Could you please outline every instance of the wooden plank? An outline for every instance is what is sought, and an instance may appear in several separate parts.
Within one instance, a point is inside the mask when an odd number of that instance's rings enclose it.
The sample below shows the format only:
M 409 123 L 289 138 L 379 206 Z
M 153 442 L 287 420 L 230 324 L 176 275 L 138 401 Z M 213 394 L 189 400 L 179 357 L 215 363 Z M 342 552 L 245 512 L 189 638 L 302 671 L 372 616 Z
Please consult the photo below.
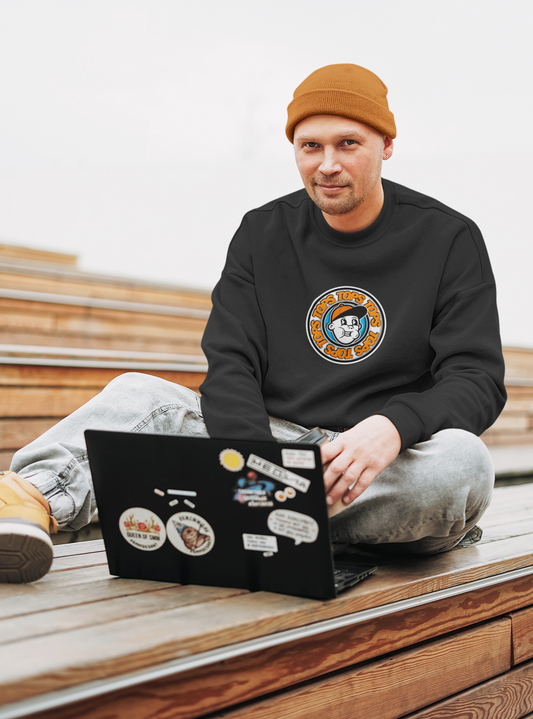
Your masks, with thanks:
M 98 394 L 102 388 L 76 387 L 10 387 L 0 386 L 0 406 L 3 417 L 56 418 L 56 421 L 73 412 Z M 194 376 L 195 382 L 191 389 L 196 389 L 204 375 L 197 373 L 188 373 Z
M 0 246 L 0 258 L 14 258 L 20 260 L 28 260 L 34 262 L 58 264 L 74 267 L 77 263 L 77 255 L 17 246 L 1 243 Z
M 42 273 L 35 273 L 27 272 L 22 268 L 10 268 L 9 273 L 4 266 L 0 266 L 0 286 L 9 289 L 23 289 L 33 291 L 128 301 L 142 302 L 207 309 L 211 309 L 210 292 L 192 289 L 175 288 L 145 284 L 121 278 L 108 277 L 56 272 L 49 276 Z
M 533 506 L 533 483 L 497 488 L 493 490 L 493 498 L 491 504 L 483 516 L 481 523 L 485 526 L 503 521 L 512 521 L 512 511 L 520 511 L 521 505 L 525 503 L 529 506 Z M 506 513 L 507 517 L 503 518 Z
M 0 387 L 0 405 L 3 417 L 36 417 L 61 418 L 74 411 L 94 397 L 101 390 L 86 388 L 59 388 L 37 387 Z
M 362 667 L 357 667 L 257 702 L 232 710 L 221 712 L 218 716 L 225 719 L 278 719 L 282 717 L 313 719 L 351 719 L 355 716 L 363 716 L 372 719 L 395 719 L 419 708 L 506 671 L 510 668 L 510 619 L 500 619 L 397 654 L 383 657 Z
M 85 307 L 77 304 L 59 304 L 43 301 L 8 299 L 0 297 L 0 309 L 2 316 L 2 326 L 29 330 L 44 329 L 57 334 L 80 333 L 105 335 L 113 331 L 126 332 L 128 325 L 138 327 L 144 334 L 155 335 L 166 333 L 173 335 L 195 336 L 202 333 L 208 318 L 189 317 L 132 309 L 120 309 L 89 306 Z
M 513 664 L 517 664 L 533 658 L 533 607 L 529 607 L 520 611 L 513 612 L 511 615 L 512 623 Z
M 105 547 L 102 539 L 95 540 L 76 542 L 64 545 L 54 546 L 54 558 L 67 557 L 72 557 L 89 553 L 105 551 Z
M 11 420 L 0 419 L 0 450 L 11 449 L 17 449 L 28 444 L 56 424 L 58 420 L 55 418 L 48 418 L 46 419 L 25 419 Z
M 4 596 L 9 588 L 3 584 L 0 588 L 0 608 L 6 612 L 1 614 L 2 618 L 16 617 L 94 602 L 106 601 L 115 597 L 122 597 L 154 591 L 177 586 L 169 583 L 114 578 L 109 577 L 98 580 L 94 579 L 85 584 L 77 582 L 61 587 L 42 590 L 39 582 L 28 585 L 30 592 L 16 596 Z
M 325 602 L 260 592 L 215 603 L 206 607 L 181 608 L 145 617 L 140 635 L 137 619 L 114 622 L 112 632 L 107 631 L 104 639 L 92 630 L 83 629 L 46 639 L 46 651 L 40 639 L 13 645 L 8 668 L 0 672 L 1 692 L 9 690 L 11 696 L 31 683 L 37 694 L 41 685 L 50 686 L 50 676 L 64 684 L 89 681 L 105 674 L 110 675 L 139 668 L 186 654 L 199 652 L 380 605 L 528 565 L 531 561 L 531 542 L 518 538 L 467 549 L 459 549 L 443 555 L 420 558 L 382 567 L 372 576 L 337 599 Z M 89 569 L 55 573 L 26 588 L 6 587 L 6 599 L 0 599 L 0 616 L 11 616 L 40 609 L 68 606 L 71 599 L 64 590 L 55 588 L 75 584 L 62 576 L 96 572 L 105 568 L 94 567 Z M 83 584 L 83 593 L 92 590 L 91 582 Z M 121 580 L 108 580 L 110 585 Z M 78 647 L 83 647 L 82 657 Z
M 72 556 L 54 557 L 53 563 L 50 572 L 54 572 L 67 571 L 73 569 L 79 569 L 84 567 L 99 566 L 103 566 L 107 565 L 107 556 L 104 550 L 96 552 L 80 554 Z
M 508 376 L 519 377 L 533 377 L 533 353 L 530 349 L 509 347 L 504 347 L 504 355 L 506 367 L 506 372 Z
M 185 587 L 176 585 L 155 591 L 149 591 L 96 602 L 92 602 L 6 619 L 0 619 L 0 645 L 52 635 L 61 632 L 87 627 L 99 632 L 101 637 L 105 637 L 106 625 L 119 619 L 142 617 L 148 613 L 154 613 L 191 605 L 202 604 L 245 594 L 247 590 L 190 585 Z
M 10 468 L 12 460 L 14 454 L 14 450 L 0 450 L 0 471 L 6 471 Z
M 137 334 L 125 335 L 115 337 L 112 333 L 104 336 L 94 335 L 64 334 L 60 337 L 36 330 L 32 331 L 22 329 L 16 330 L 0 326 L 0 344 L 13 344 L 58 346 L 84 348 L 100 350 L 104 349 L 140 351 L 145 352 L 161 352 L 183 354 L 193 354 L 198 353 L 200 335 L 196 334 L 190 337 L 180 334 L 170 338 L 166 336 L 146 337 Z
M 57 594 L 62 606 L 64 601 L 59 595 L 69 586 L 83 587 L 83 585 L 103 580 L 116 581 L 109 573 L 108 567 L 104 565 L 98 565 L 63 572 L 49 573 L 37 582 L 29 584 L 0 584 L 0 617 L 14 616 L 25 613 L 27 605 L 26 600 L 50 593 Z
M 107 694 L 102 698 L 80 702 L 74 707 L 55 709 L 57 719 L 103 719 L 101 707 L 105 707 L 106 717 L 164 717 L 169 713 L 175 719 L 197 717 L 232 706 L 377 657 L 494 617 L 524 603 L 533 601 L 533 580 L 526 583 L 521 579 L 521 587 L 515 583 L 497 588 L 488 588 L 406 611 L 279 646 L 273 647 L 132 688 Z M 150 708 L 147 714 L 139 713 L 138 702 Z
M 213 605 L 181 608 L 144 617 L 141 636 L 137 621 L 128 619 L 115 622 L 106 630 L 105 639 L 90 629 L 81 629 L 45 639 L 49 650 L 45 654 L 40 639 L 13 644 L 9 665 L 0 675 L 0 690 L 13 696 L 31 684 L 37 694 L 43 686 L 50 688 L 50 682 L 60 681 L 62 686 L 83 681 L 90 681 L 103 674 L 110 675 L 165 661 L 174 657 L 203 651 L 347 613 L 364 607 L 365 584 L 367 602 L 373 593 L 370 606 L 380 605 L 379 593 L 368 591 L 376 578 L 375 588 L 382 584 L 382 596 L 398 598 L 398 589 L 405 595 L 408 572 L 404 563 L 397 577 L 399 586 L 394 586 L 393 576 L 398 567 L 381 567 L 382 578 L 374 576 L 355 588 L 337 600 L 322 602 L 260 592 L 217 602 Z M 458 550 L 457 554 L 467 555 L 471 550 Z M 0 615 L 7 616 L 0 600 Z M 28 664 L 28 656 L 32 656 L 32 664 Z M 79 570 L 57 574 L 72 574 Z M 81 655 L 77 647 L 84 647 Z M 383 581 L 388 586 L 384 592 Z M 493 591 L 498 594 L 496 586 Z
M 431 706 L 411 714 L 404 719 L 524 719 L 533 715 L 529 714 L 533 709 L 533 661 L 518 666 L 503 675 L 488 681 Z
M 533 444 L 533 430 L 518 432 L 494 433 L 492 435 L 489 430 L 480 436 L 480 437 L 487 447 L 505 446 L 522 444 Z
M 0 365 L 0 386 L 25 387 L 51 387 L 56 388 L 65 387 L 101 389 L 116 377 L 127 372 L 129 370 L 119 369 L 43 366 L 17 365 L 15 359 L 13 364 Z M 205 375 L 204 373 L 177 371 L 142 370 L 142 373 L 159 377 L 168 381 L 187 386 L 200 383 Z

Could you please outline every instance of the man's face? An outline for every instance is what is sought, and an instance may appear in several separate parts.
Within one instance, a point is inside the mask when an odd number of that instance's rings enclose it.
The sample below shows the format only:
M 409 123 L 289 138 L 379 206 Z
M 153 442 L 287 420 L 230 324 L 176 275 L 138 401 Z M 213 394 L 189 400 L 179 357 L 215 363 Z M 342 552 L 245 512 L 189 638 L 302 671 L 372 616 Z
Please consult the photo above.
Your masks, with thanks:
M 357 317 L 351 315 L 339 317 L 328 325 L 328 329 L 332 331 L 339 344 L 349 344 L 358 338 L 361 325 Z
M 351 119 L 330 115 L 317 115 L 306 118 L 296 125 L 294 136 L 294 143 L 296 162 L 305 187 L 312 200 L 326 215 L 344 215 L 358 209 L 366 200 L 381 197 L 381 166 L 385 151 L 392 152 L 392 140 L 386 138 L 373 128 L 363 123 Z

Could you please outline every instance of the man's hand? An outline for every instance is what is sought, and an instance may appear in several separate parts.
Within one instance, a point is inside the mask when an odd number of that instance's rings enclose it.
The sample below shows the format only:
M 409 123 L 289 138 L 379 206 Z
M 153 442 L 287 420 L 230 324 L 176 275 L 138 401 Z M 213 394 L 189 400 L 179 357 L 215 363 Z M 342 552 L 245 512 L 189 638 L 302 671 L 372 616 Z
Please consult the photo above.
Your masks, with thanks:
M 337 511 L 341 510 L 364 492 L 375 478 L 398 456 L 401 446 L 401 438 L 394 424 L 384 416 L 374 415 L 353 426 L 355 427 L 342 433 L 333 441 L 321 446 L 321 456 L 324 467 L 324 482 L 327 495 L 326 502 L 331 506 L 342 498 Z

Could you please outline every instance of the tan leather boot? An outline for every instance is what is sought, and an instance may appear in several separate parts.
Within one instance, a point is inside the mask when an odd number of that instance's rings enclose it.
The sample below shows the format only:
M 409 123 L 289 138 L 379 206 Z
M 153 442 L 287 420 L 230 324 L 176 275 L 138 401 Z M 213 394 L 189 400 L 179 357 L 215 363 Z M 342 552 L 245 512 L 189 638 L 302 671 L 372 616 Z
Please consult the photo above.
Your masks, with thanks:
M 50 507 L 44 497 L 31 483 L 12 472 L 0 472 L 0 582 L 18 583 L 35 581 L 45 575 L 51 567 L 53 556 L 53 546 L 49 534 L 58 530 L 57 521 L 50 514 Z

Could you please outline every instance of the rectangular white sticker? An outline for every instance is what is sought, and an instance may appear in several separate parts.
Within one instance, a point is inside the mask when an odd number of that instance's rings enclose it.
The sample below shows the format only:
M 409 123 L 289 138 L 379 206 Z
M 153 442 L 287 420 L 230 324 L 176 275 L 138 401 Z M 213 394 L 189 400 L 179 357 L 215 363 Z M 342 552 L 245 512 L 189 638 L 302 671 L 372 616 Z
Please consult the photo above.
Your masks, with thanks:
M 278 552 L 277 537 L 270 535 L 243 534 L 243 539 L 244 549 L 265 552 Z
M 286 449 L 281 449 L 283 467 L 288 467 L 310 469 L 314 469 L 316 465 L 314 452 L 310 450 Z
M 251 453 L 247 461 L 247 466 L 257 470 L 266 475 L 300 491 L 306 493 L 310 485 L 310 481 L 265 459 L 259 457 Z

